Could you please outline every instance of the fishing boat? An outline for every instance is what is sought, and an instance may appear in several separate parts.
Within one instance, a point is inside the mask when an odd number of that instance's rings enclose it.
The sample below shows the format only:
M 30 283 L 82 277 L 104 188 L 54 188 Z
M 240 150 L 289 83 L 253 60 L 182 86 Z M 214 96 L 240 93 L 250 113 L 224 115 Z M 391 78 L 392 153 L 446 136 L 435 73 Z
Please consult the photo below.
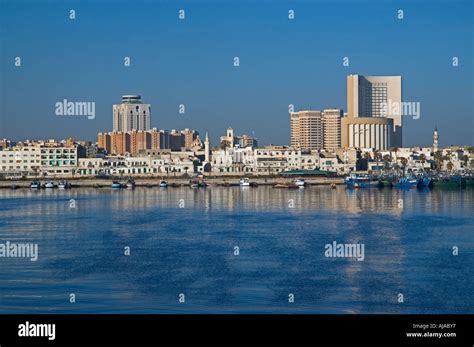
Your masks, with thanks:
M 386 187 L 391 188 L 393 185 L 394 177 L 388 176 L 381 176 L 378 181 L 378 185 L 380 188 L 384 188 Z
M 122 186 L 120 182 L 118 181 L 113 181 L 111 187 L 111 188 L 116 189 L 122 188 Z
M 45 184 L 45 188 L 49 189 L 54 188 L 54 183 L 51 181 L 47 181 Z
M 418 178 L 417 185 L 418 188 L 431 188 L 433 185 L 433 181 L 431 177 L 423 176 Z
M 69 182 L 65 181 L 60 181 L 58 184 L 58 188 L 61 189 L 69 189 L 71 186 Z
M 199 182 L 196 178 L 195 180 L 191 180 L 190 183 L 189 182 L 191 188 L 199 188 L 200 184 L 199 186 Z
M 366 188 L 375 187 L 378 185 L 378 181 L 371 176 L 369 175 L 363 175 L 351 174 L 345 179 L 345 183 L 347 187 L 347 188 L 351 189 Z
M 470 174 L 472 175 L 468 175 L 464 177 L 465 181 L 465 185 L 468 187 L 473 187 L 474 185 L 474 175 Z
M 39 181 L 34 181 L 30 183 L 30 188 L 33 189 L 37 189 L 41 188 L 41 185 Z
M 401 177 L 394 182 L 394 186 L 395 186 L 399 188 L 412 188 L 417 187 L 418 181 L 416 177 Z
M 462 188 L 466 186 L 466 179 L 463 177 L 458 175 L 454 175 L 452 176 L 439 176 L 435 181 L 436 187 L 449 189 L 450 188 Z
M 295 185 L 302 188 L 304 187 L 306 183 L 304 179 L 300 178 L 298 178 L 297 180 L 296 178 Z
M 130 180 L 129 178 L 126 184 L 126 188 L 129 189 L 134 189 L 135 187 L 135 182 L 134 180 L 130 178 Z
M 244 177 L 246 178 L 241 178 L 239 182 L 239 185 L 243 187 L 247 187 L 251 185 L 250 184 L 249 178 L 248 178 Z
M 167 181 L 163 180 L 161 180 L 159 184 L 159 187 L 162 188 L 167 188 L 168 186 L 168 185 Z

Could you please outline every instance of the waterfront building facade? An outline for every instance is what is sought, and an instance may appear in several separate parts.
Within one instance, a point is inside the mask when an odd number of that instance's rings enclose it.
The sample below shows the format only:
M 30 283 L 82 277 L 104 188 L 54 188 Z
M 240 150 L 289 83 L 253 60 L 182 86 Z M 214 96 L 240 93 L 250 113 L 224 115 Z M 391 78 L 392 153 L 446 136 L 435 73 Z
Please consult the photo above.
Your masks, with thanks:
M 474 154 L 471 148 L 455 147 L 440 149 L 438 154 L 430 147 L 420 147 L 379 150 L 371 148 L 355 149 L 357 148 L 339 149 L 333 152 L 309 150 L 284 146 L 269 146 L 257 148 L 235 146 L 231 148 L 210 150 L 209 144 L 199 153 L 192 151 L 173 151 L 169 149 L 145 150 L 139 152 L 136 156 L 124 155 L 110 155 L 97 158 L 83 158 L 79 155 L 81 146 L 76 143 L 68 144 L 64 142 L 44 141 L 46 142 L 25 142 L 0 150 L 0 176 L 4 178 L 17 178 L 24 177 L 45 179 L 49 178 L 92 177 L 99 175 L 118 176 L 153 177 L 193 175 L 199 172 L 208 172 L 217 176 L 239 176 L 250 175 L 262 176 L 277 175 L 288 170 L 318 170 L 336 172 L 340 174 L 356 170 L 357 162 L 362 158 L 368 158 L 367 166 L 369 170 L 376 171 L 384 169 L 404 169 L 408 172 L 418 173 L 436 168 L 447 171 L 463 172 L 474 169 Z
M 59 143 L 52 140 L 47 141 L 33 142 L 21 142 L 12 147 L 6 148 L 0 151 L 0 173 L 5 176 L 10 177 L 22 177 L 49 176 L 53 177 L 70 176 L 74 175 L 77 165 L 79 145 L 75 144 L 71 144 Z

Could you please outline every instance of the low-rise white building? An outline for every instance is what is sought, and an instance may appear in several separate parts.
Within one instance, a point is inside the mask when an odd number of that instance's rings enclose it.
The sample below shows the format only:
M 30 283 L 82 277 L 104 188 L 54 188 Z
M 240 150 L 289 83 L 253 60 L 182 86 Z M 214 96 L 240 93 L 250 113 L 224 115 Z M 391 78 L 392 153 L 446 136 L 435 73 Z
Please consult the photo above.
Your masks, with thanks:
M 13 177 L 17 176 L 30 177 L 42 176 L 45 177 L 58 177 L 75 175 L 74 174 L 78 164 L 78 146 L 74 144 L 68 145 L 50 140 L 45 142 L 27 142 L 19 143 L 15 146 L 10 148 L 6 148 L 0 151 L 0 171 L 3 175 Z

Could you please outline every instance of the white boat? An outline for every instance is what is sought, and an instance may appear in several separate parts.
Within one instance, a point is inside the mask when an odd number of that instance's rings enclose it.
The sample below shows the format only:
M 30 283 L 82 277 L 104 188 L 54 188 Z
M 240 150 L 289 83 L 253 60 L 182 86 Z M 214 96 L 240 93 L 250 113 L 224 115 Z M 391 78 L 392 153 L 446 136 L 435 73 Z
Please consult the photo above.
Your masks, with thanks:
M 45 188 L 50 189 L 50 188 L 54 188 L 54 183 L 51 181 L 49 181 L 45 183 Z
M 135 187 L 135 181 L 131 179 L 129 179 L 126 184 L 127 189 L 134 189 Z
M 295 182 L 295 185 L 299 187 L 304 187 L 305 185 L 306 184 L 304 179 L 299 178 L 299 180 L 298 178 Z
M 37 189 L 41 188 L 41 185 L 39 181 L 34 181 L 30 183 L 30 188 L 33 189 Z
M 110 186 L 114 189 L 117 189 L 122 187 L 121 183 L 117 181 L 113 181 L 112 185 Z
M 58 184 L 58 188 L 61 189 L 66 189 L 70 187 L 70 184 L 66 181 L 60 181 Z
M 161 180 L 159 184 L 159 187 L 164 188 L 168 187 L 168 185 L 167 181 L 163 180 Z
M 250 183 L 249 178 L 241 178 L 240 181 L 240 186 L 244 186 L 245 187 L 250 186 Z
M 190 187 L 193 188 L 199 188 L 199 181 L 197 180 L 193 180 L 191 181 L 190 182 Z

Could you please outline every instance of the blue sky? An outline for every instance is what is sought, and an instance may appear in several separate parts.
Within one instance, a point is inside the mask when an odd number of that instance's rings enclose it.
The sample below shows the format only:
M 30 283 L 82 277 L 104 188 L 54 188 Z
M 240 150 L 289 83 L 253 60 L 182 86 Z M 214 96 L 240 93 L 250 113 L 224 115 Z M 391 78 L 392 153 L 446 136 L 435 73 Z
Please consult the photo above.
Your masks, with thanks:
M 421 102 L 421 119 L 415 120 L 404 116 L 404 145 L 431 145 L 433 127 L 438 126 L 441 146 L 474 144 L 473 79 L 474 14 L 472 1 L 225 1 L 43 1 L 1 0 L 0 5 L 0 78 L 0 136 L 18 140 L 29 138 L 73 138 L 96 140 L 96 132 L 112 130 L 112 104 L 119 102 L 122 94 L 141 94 L 144 101 L 152 105 L 152 126 L 162 129 L 196 128 L 202 134 L 208 131 L 214 144 L 230 125 L 238 133 L 254 134 L 262 144 L 287 144 L 289 140 L 289 103 L 298 109 L 346 108 L 346 76 L 352 73 L 371 75 L 402 75 L 403 101 Z M 97 118 L 56 116 L 54 104 L 65 99 L 72 101 L 95 101 Z M 178 9 L 186 10 L 186 20 L 178 20 Z M 14 60 L 18 55 L 22 60 L 22 67 L 14 67 Z M 186 105 L 186 114 L 178 114 L 178 104 Z M 69 9 L 76 10 L 76 20 L 69 20 Z M 295 20 L 288 20 L 288 9 L 295 10 Z M 131 67 L 124 67 L 123 58 L 131 57 Z M 397 19 L 397 9 L 404 10 L 404 20 Z M 234 56 L 240 57 L 240 67 L 233 67 Z M 452 67 L 453 56 L 459 57 L 459 67 Z M 347 56 L 351 66 L 344 67 L 341 60 Z

